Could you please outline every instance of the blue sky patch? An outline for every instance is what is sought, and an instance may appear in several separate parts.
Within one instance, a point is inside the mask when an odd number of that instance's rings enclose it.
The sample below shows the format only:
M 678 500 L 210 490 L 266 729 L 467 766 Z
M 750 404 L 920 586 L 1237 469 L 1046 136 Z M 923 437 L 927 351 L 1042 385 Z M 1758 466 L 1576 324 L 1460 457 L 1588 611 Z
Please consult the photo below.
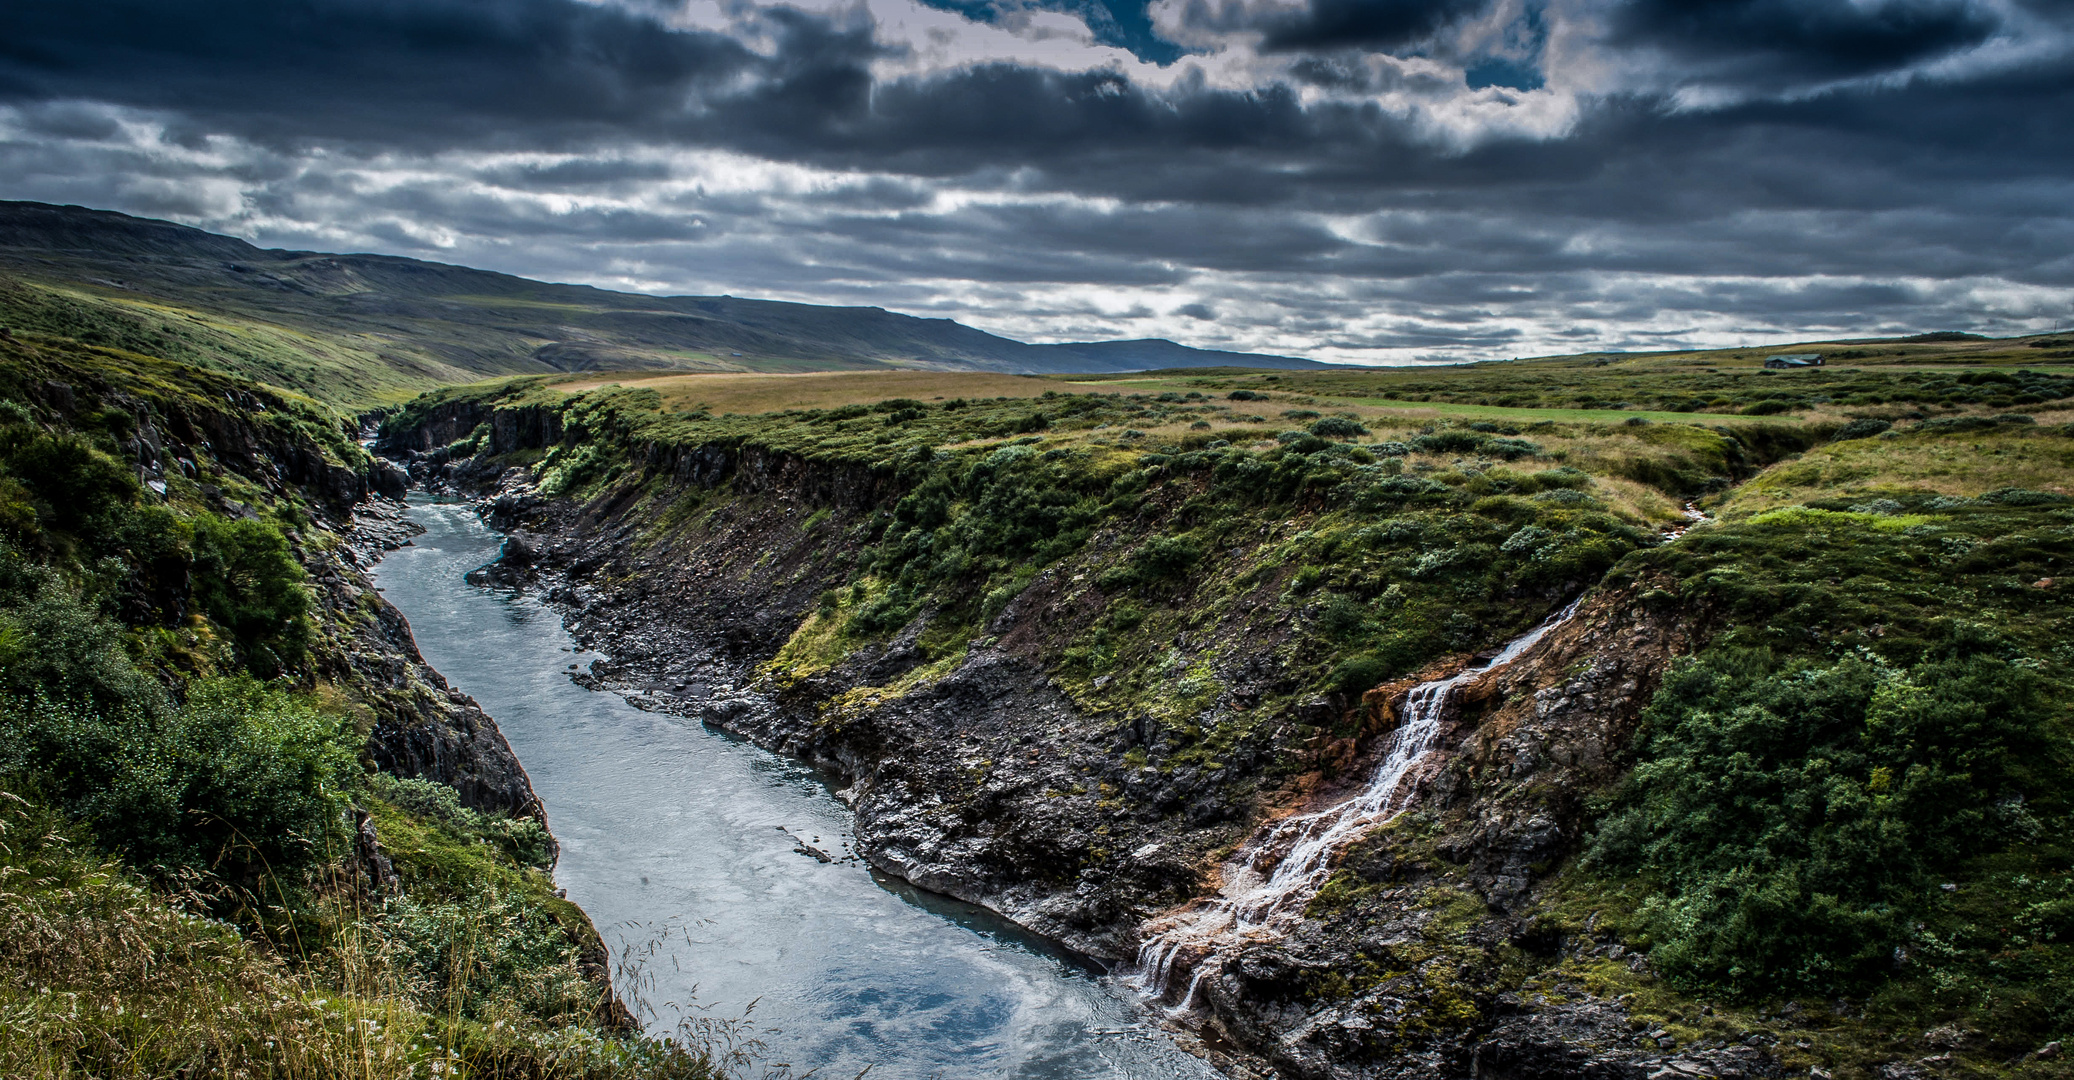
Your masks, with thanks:
M 1100 43 L 1127 49 L 1141 60 L 1162 65 L 1172 63 L 1189 51 L 1161 38 L 1154 32 L 1148 10 L 1149 0 L 1030 0 L 1020 3 L 1009 0 L 920 0 L 929 6 L 963 15 L 976 21 L 988 23 L 996 22 L 1004 11 L 1025 10 L 1058 11 L 1082 17 Z

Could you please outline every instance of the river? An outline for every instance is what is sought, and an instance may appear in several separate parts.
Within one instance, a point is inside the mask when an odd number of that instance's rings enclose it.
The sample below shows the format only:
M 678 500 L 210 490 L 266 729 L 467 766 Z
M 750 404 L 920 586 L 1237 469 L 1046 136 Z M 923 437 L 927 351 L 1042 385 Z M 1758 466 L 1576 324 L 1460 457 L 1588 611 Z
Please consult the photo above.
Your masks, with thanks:
M 378 564 L 374 577 L 387 598 L 409 618 L 424 658 L 496 719 L 528 771 L 563 849 L 555 880 L 591 915 L 610 946 L 637 950 L 651 1029 L 665 1034 L 677 1021 L 676 1002 L 717 1018 L 742 1017 L 765 1046 L 763 1059 L 832 1080 L 867 1070 L 872 1078 L 1215 1078 L 1214 1072 L 1147 1023 L 1129 988 L 983 909 L 920 891 L 870 870 L 851 854 L 850 816 L 815 770 L 684 719 L 640 711 L 615 695 L 586 691 L 567 677 L 594 657 L 576 650 L 555 611 L 530 598 L 465 583 L 464 574 L 496 557 L 500 541 L 467 506 L 413 497 L 411 517 L 428 531 Z M 833 856 L 824 863 L 802 846 Z

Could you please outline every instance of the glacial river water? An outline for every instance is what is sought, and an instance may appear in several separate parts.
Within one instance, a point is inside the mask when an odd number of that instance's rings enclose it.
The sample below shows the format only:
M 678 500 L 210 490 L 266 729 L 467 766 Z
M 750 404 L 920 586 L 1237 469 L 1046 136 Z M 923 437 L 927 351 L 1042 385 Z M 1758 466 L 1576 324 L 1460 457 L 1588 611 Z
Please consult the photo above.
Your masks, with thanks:
M 884 878 L 850 856 L 849 814 L 813 770 L 687 720 L 640 711 L 613 695 L 588 691 L 569 681 L 571 665 L 587 665 L 552 610 L 529 598 L 467 584 L 463 575 L 495 557 L 500 543 L 468 507 L 414 498 L 412 517 L 428 531 L 378 565 L 376 583 L 411 622 L 424 658 L 495 717 L 532 778 L 563 848 L 555 878 L 591 915 L 610 945 L 641 951 L 645 999 L 655 1004 L 657 1032 L 673 1027 L 678 1002 L 719 1018 L 748 1016 L 771 1061 L 830 1080 L 867 1073 L 871 1078 L 1214 1078 L 1216 1074 L 1145 1021 L 1128 988 L 985 911 Z M 827 863 L 796 850 L 803 843 L 835 857 Z

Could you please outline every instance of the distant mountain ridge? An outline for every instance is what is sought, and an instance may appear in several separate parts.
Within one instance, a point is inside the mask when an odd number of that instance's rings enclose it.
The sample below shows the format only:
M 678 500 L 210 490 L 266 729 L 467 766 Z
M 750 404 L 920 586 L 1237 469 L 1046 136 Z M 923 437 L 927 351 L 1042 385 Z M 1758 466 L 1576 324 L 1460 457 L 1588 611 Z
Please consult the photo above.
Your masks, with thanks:
M 367 397 L 396 397 L 407 388 L 507 375 L 582 370 L 831 370 L 900 367 L 1028 373 L 1111 372 L 1193 366 L 1330 367 L 1297 358 L 1195 349 L 1162 339 L 1035 345 L 1007 339 L 946 319 L 917 318 L 872 307 L 840 307 L 710 296 L 652 296 L 531 280 L 506 274 L 394 256 L 261 249 L 244 241 L 168 222 L 79 207 L 0 201 L 0 272 L 17 287 L 0 291 L 0 321 L 55 333 L 74 323 L 130 349 L 163 339 L 166 348 L 199 350 L 216 365 L 322 396 L 349 397 L 357 382 L 376 387 Z M 298 361 L 283 334 L 321 339 L 326 355 Z M 189 318 L 168 317 L 168 306 Z

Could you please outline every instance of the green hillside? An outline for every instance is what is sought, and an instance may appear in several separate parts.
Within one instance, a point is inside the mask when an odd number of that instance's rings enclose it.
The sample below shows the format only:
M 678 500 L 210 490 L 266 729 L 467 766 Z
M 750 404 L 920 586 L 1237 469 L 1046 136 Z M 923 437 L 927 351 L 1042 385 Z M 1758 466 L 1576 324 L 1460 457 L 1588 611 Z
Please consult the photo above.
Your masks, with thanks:
M 465 805 L 449 777 L 404 776 L 377 766 L 383 727 L 435 738 L 447 689 L 430 685 L 382 624 L 396 620 L 358 569 L 341 521 L 370 462 L 323 406 L 228 375 L 114 349 L 0 337 L 0 1075 L 23 1078 L 524 1076 L 713 1078 L 713 1052 L 640 1038 L 606 982 L 604 947 L 584 913 L 555 892 L 555 842 L 532 807 Z
M 1044 925 L 1133 948 L 1144 918 L 1213 892 L 1229 857 L 1367 773 L 1412 685 L 1459 670 L 1581 596 L 1580 616 L 1543 652 L 1465 697 L 1425 789 L 1405 813 L 1350 846 L 1295 927 L 1192 955 L 1215 988 L 1172 1015 L 1293 1075 L 1398 1075 L 1405 1062 L 1441 1062 L 1440 1075 L 1848 1077 L 2069 1075 L 2056 1041 L 2074 1036 L 2074 806 L 2074 655 L 2066 645 L 2074 561 L 2074 373 L 2060 339 L 1855 342 L 1796 351 L 1860 352 L 1837 366 L 1766 370 L 1764 350 L 1549 360 L 1410 371 L 1170 371 L 990 384 L 973 375 L 515 381 L 428 394 L 388 419 L 382 444 L 443 484 L 502 484 L 498 507 L 554 554 L 516 571 L 545 593 L 573 582 L 600 595 L 584 619 L 628 688 L 676 685 L 682 655 L 727 655 L 771 706 L 737 731 L 843 767 L 859 812 L 940 829 L 938 880 L 1045 889 Z M 510 468 L 528 469 L 536 487 L 512 495 Z
M 1128 370 L 1184 364 L 1244 363 L 1265 367 L 1310 367 L 1304 360 L 1194 350 L 1161 340 L 1033 347 L 942 319 L 920 319 L 875 308 L 833 307 L 721 297 L 655 297 L 558 284 L 399 257 L 268 250 L 187 227 L 76 207 L 0 202 L 0 324 L 157 354 L 233 372 L 353 408 L 400 400 L 429 387 L 505 375 L 599 370 L 790 371 L 921 369 L 1051 372 Z

